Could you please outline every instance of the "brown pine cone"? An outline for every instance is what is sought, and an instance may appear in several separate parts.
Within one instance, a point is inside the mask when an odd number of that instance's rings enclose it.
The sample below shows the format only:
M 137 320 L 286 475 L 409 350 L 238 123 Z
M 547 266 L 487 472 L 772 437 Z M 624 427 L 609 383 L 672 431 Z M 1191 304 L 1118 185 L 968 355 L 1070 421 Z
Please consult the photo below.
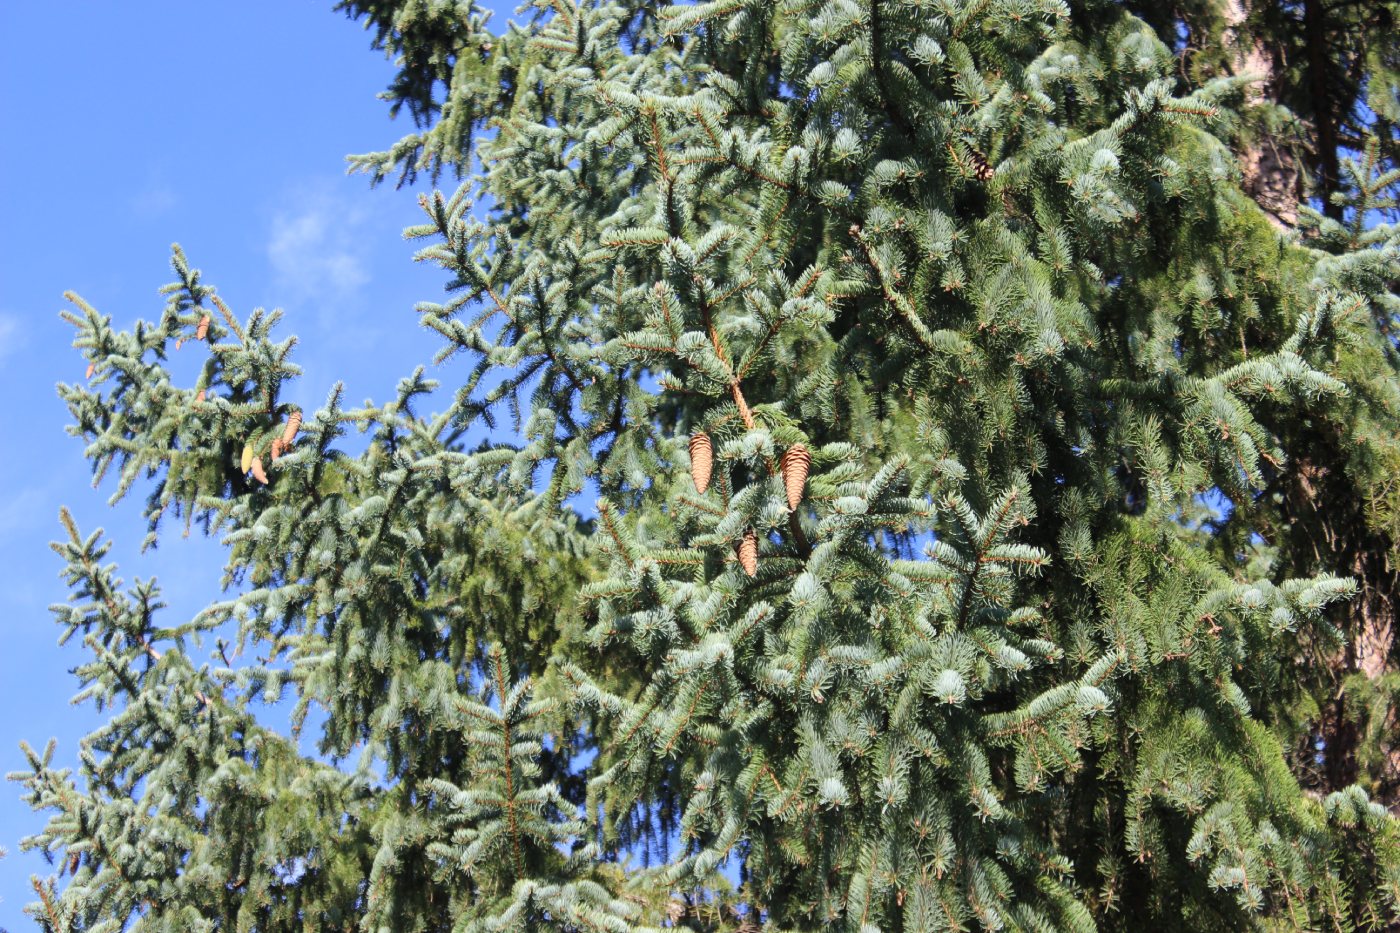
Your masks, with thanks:
M 988 182 L 993 178 L 995 171 L 984 155 L 976 150 L 972 150 L 972 160 L 975 176 L 979 181 L 984 183 Z
M 802 501 L 806 482 L 810 468 L 811 456 L 805 445 L 798 443 L 793 445 L 782 455 L 780 464 L 787 500 L 790 510 L 795 510 Z
M 281 436 L 282 443 L 284 448 L 290 448 L 302 422 L 302 415 L 300 410 L 294 410 L 289 416 Z
M 710 438 L 705 432 L 697 432 L 690 438 L 689 449 L 691 464 L 691 475 L 697 492 L 703 495 L 707 490 L 711 480 L 713 465 L 713 450 Z
M 753 529 L 748 528 L 737 548 L 737 557 L 740 564 L 748 576 L 752 577 L 756 576 L 758 560 L 758 545 L 756 533 Z

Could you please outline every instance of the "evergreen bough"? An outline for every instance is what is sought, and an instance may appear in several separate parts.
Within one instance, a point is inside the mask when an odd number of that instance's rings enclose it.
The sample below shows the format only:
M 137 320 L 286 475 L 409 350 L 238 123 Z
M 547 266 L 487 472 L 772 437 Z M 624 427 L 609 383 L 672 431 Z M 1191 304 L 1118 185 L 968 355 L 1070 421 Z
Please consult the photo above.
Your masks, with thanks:
M 1282 236 L 1240 188 L 1229 141 L 1248 79 L 1179 80 L 1174 49 L 1121 5 L 1093 0 L 716 0 L 691 4 L 539 2 L 502 35 L 468 2 L 346 0 L 401 68 L 388 96 L 421 126 L 387 151 L 353 158 L 374 180 L 462 174 L 456 193 L 423 195 L 418 258 L 445 270 L 448 298 L 417 309 L 441 341 L 445 393 L 419 369 L 380 407 L 346 408 L 337 387 L 319 411 L 300 413 L 283 396 L 298 370 L 276 313 L 234 314 L 176 248 L 164 312 L 126 331 L 70 295 L 91 382 L 60 387 L 96 473 L 145 496 L 152 544 L 169 518 L 223 536 L 228 596 L 186 620 L 167 620 L 155 582 L 123 586 L 100 533 L 82 533 L 66 514 L 61 554 L 73 598 L 54 613 L 88 653 L 76 676 L 109 720 L 82 743 L 76 772 L 29 748 L 25 798 L 51 820 L 24 844 L 55 859 L 29 910 L 44 930 L 810 930 L 1381 929 L 1400 921 L 1400 826 L 1360 785 L 1312 794 L 1290 767 L 1298 668 L 1340 637 L 1335 618 L 1356 585 L 1324 556 L 1294 576 L 1273 556 L 1270 478 L 1307 451 L 1296 427 L 1356 404 L 1352 422 L 1392 438 L 1400 235 L 1376 216 L 1392 206 L 1398 179 L 1373 145 L 1345 164 L 1354 181 L 1342 220 L 1305 211 L 1303 235 Z M 254 710 L 288 692 L 318 754 L 259 724 Z M 206 354 L 195 386 L 174 385 L 164 363 L 181 340 Z

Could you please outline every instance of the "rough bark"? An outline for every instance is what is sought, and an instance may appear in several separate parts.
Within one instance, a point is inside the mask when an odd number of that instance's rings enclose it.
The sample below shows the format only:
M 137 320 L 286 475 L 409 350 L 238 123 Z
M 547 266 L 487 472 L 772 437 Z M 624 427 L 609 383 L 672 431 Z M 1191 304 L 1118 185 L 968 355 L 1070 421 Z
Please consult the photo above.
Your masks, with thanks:
M 1323 793 L 1338 790 L 1364 779 L 1378 799 L 1390 806 L 1400 803 L 1400 733 L 1396 732 L 1395 709 L 1386 715 L 1381 759 L 1363 775 L 1356 755 L 1363 735 L 1363 713 L 1347 694 L 1347 684 L 1357 673 L 1377 682 L 1390 668 L 1397 630 L 1396 605 L 1400 597 L 1400 573 L 1393 560 L 1395 542 L 1367 522 L 1362 493 L 1345 475 L 1336 438 L 1314 437 L 1302 447 L 1309 453 L 1295 456 L 1287 468 L 1286 513 L 1294 534 L 1294 571 L 1301 573 L 1329 570 L 1352 576 L 1360 590 L 1337 620 L 1346 638 L 1342 647 L 1326 660 L 1332 693 L 1321 702 L 1321 714 L 1307 740 L 1309 757 L 1314 742 L 1321 741 L 1317 771 L 1313 771 L 1315 788 Z
M 1304 0 L 1303 7 L 1305 36 L 1308 63 L 1307 74 L 1308 88 L 1312 98 L 1317 176 L 1315 187 L 1325 215 L 1340 221 L 1343 216 L 1342 206 L 1331 203 L 1331 195 L 1338 190 L 1340 179 L 1338 148 L 1337 115 L 1328 74 L 1329 51 L 1325 12 L 1320 0 Z
M 1318 790 L 1326 792 L 1343 788 L 1365 777 L 1381 799 L 1392 806 L 1400 801 L 1400 739 L 1386 744 L 1383 763 L 1363 777 L 1357 757 L 1363 729 L 1356 706 L 1346 695 L 1345 682 L 1358 672 L 1375 682 L 1389 670 L 1396 637 L 1396 603 L 1400 598 L 1400 578 L 1393 560 L 1395 542 L 1369 526 L 1362 505 L 1362 491 L 1345 474 L 1344 437 L 1321 429 L 1297 439 L 1284 484 L 1287 513 L 1293 524 L 1296 572 L 1311 573 L 1325 570 L 1352 576 L 1361 589 L 1339 620 L 1347 641 L 1326 663 L 1333 693 L 1322 702 L 1321 714 L 1301 758 L 1312 758 L 1314 742 L 1322 742 L 1316 769 L 1308 768 Z M 1239 154 L 1245 188 L 1279 230 L 1289 231 L 1297 224 L 1302 175 L 1296 155 L 1282 141 L 1258 132 Z M 1319 0 L 1304 0 L 1303 10 L 1308 52 L 1307 72 L 1317 113 L 1310 128 L 1318 172 L 1317 188 L 1324 201 L 1335 187 L 1337 174 L 1337 131 L 1331 115 L 1326 77 L 1326 43 Z M 1248 31 L 1249 0 L 1222 0 L 1228 33 L 1232 38 L 1236 73 L 1255 77 L 1245 95 L 1251 106 L 1267 105 L 1280 99 L 1276 56 Z M 1336 210 L 1327 204 L 1326 213 L 1335 216 Z
M 1290 150 L 1271 135 L 1257 134 L 1239 154 L 1245 188 L 1277 227 L 1286 231 L 1297 225 L 1300 175 L 1296 158 Z M 1252 106 L 1269 103 L 1277 99 L 1276 71 L 1273 60 L 1262 43 L 1248 35 L 1245 26 L 1249 13 L 1244 0 L 1225 0 L 1224 9 L 1227 28 L 1234 49 L 1236 73 L 1255 78 L 1246 91 L 1246 102 Z

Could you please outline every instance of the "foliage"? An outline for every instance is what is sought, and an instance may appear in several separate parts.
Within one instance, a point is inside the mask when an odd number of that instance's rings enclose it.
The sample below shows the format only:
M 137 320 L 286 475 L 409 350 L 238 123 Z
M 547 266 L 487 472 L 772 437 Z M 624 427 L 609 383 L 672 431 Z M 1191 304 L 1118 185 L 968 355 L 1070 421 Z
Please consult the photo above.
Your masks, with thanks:
M 1336 643 L 1331 613 L 1356 591 L 1348 568 L 1323 564 L 1290 574 L 1245 547 L 1272 528 L 1261 498 L 1279 465 L 1307 452 L 1298 428 L 1396 384 L 1356 353 L 1386 354 L 1400 244 L 1392 227 L 1351 228 L 1318 217 L 1318 243 L 1282 239 L 1240 190 L 1225 134 L 1236 78 L 1179 87 L 1174 52 L 1119 4 L 1046 0 L 875 0 L 540 3 L 526 23 L 495 36 L 470 3 L 345 2 L 401 67 L 389 96 L 422 126 L 388 151 L 354 158 L 374 179 L 464 173 L 456 193 L 422 196 L 421 259 L 445 270 L 447 299 L 419 305 L 421 321 L 471 367 L 446 394 L 418 370 L 386 405 L 345 410 L 338 389 L 296 429 L 282 389 L 297 372 L 274 315 L 234 316 L 178 252 L 162 317 L 123 332 L 77 298 L 72 320 L 95 382 L 61 388 L 97 473 L 117 472 L 119 496 L 143 485 L 153 542 L 169 513 L 225 536 L 230 593 L 186 623 L 161 628 L 153 583 L 122 590 L 95 534 L 60 545 L 75 599 L 54 611 L 92 653 L 79 678 L 114 718 L 83 744 L 80 780 L 34 751 L 20 781 L 51 823 L 25 844 L 54 854 L 69 879 L 40 884 L 35 917 L 45 929 L 782 929 L 995 930 L 1384 928 L 1400 911 L 1400 827 L 1360 786 L 1311 795 L 1288 764 L 1298 646 Z M 252 709 L 290 689 L 319 755 L 258 726 Z M 208 353 L 196 386 L 175 387 L 163 364 L 181 339 Z M 689 440 L 711 438 L 714 483 L 694 488 Z M 229 633 L 239 657 L 197 667 L 194 645 Z M 798 444 L 811 456 L 802 500 L 791 508 L 786 473 Z M 1229 521 L 1200 521 L 1203 501 L 1235 502 Z M 481 424 L 497 433 L 475 450 L 463 440 Z M 569 505 L 581 492 L 598 497 L 586 519 Z

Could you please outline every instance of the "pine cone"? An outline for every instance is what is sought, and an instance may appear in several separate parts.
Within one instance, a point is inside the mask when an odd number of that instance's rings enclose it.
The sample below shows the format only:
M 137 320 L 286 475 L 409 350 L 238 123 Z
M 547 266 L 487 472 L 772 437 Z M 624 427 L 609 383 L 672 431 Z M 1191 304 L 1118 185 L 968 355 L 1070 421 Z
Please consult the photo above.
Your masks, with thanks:
M 689 444 L 692 478 L 697 492 L 703 495 L 709 487 L 713 468 L 713 450 L 710 438 L 705 432 L 696 432 L 691 438 Z
M 183 338 L 177 340 L 175 346 L 176 351 L 181 350 L 183 345 Z
M 787 500 L 790 510 L 795 510 L 802 501 L 806 481 L 810 468 L 811 456 L 805 445 L 798 443 L 791 446 L 782 456 L 780 464 Z
M 297 433 L 302 422 L 302 415 L 300 410 L 294 410 L 289 416 L 281 436 L 284 449 L 290 447 Z
M 283 450 L 283 443 L 280 437 L 273 439 L 271 446 L 270 455 L 273 462 L 275 462 L 280 456 Z
M 250 468 L 253 478 L 263 485 L 268 485 L 268 479 L 260 457 L 253 457 Z
M 91 379 L 95 371 L 95 363 L 90 362 L 87 367 L 85 373 L 85 379 Z
M 210 314 L 205 313 L 197 325 L 196 334 L 196 339 L 202 341 L 206 339 L 211 319 Z
M 981 182 L 985 183 L 990 181 L 996 172 L 984 155 L 976 150 L 972 150 L 972 160 L 975 177 Z
M 749 527 L 737 548 L 737 557 L 740 564 L 748 576 L 752 577 L 756 576 L 758 560 L 758 543 L 755 531 Z
M 203 403 L 206 399 L 206 390 L 200 389 L 195 398 L 195 403 Z
M 254 457 L 254 450 L 252 444 L 248 442 L 243 449 L 240 462 L 241 468 L 241 472 L 245 474 L 250 470 Z

